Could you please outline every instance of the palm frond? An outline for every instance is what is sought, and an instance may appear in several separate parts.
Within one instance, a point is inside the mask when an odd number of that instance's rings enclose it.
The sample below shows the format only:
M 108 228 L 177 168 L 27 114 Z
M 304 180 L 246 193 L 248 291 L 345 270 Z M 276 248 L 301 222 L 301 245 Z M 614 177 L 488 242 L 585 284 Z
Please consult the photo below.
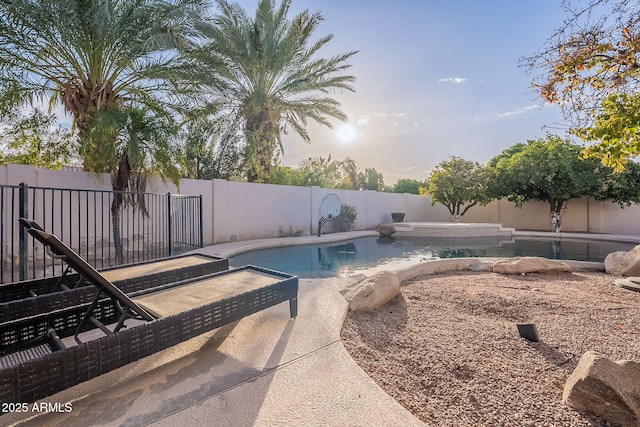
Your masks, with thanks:
M 331 34 L 312 41 L 315 32 L 323 20 L 323 16 L 318 12 L 313 13 L 306 10 L 289 19 L 291 0 L 283 0 L 277 7 L 273 0 L 260 0 L 254 17 L 249 17 L 241 6 L 222 0 L 217 1 L 219 14 L 215 18 L 215 26 L 207 30 L 208 42 L 194 55 L 204 64 L 209 64 L 211 73 L 206 86 L 210 94 L 223 100 L 221 106 L 228 116 L 243 118 L 248 149 L 253 153 L 260 152 L 265 156 L 261 168 L 267 170 L 272 155 L 267 153 L 264 148 L 281 143 L 280 130 L 286 131 L 288 125 L 307 142 L 311 140 L 306 127 L 308 119 L 324 125 L 331 126 L 330 118 L 346 120 L 346 115 L 341 109 L 338 101 L 329 97 L 330 93 L 341 91 L 354 91 L 354 77 L 345 73 L 351 65 L 347 62 L 357 52 L 353 51 L 329 58 L 317 58 L 318 51 L 333 39 Z M 250 148 L 251 143 L 260 144 L 261 148 Z M 260 135 L 268 140 L 256 140 L 256 135 Z
M 195 71 L 190 77 L 179 53 L 195 49 L 209 18 L 204 0 L 165 1 L 161 0 L 42 0 L 37 2 L 24 0 L 0 3 L 0 97 L 7 107 L 33 102 L 34 96 L 51 96 L 62 101 L 72 114 L 82 114 L 84 108 L 103 108 L 109 103 L 120 105 L 127 102 L 143 103 L 152 97 L 139 95 L 146 91 L 158 98 L 168 97 L 169 92 L 195 85 Z M 4 92 L 16 93 L 17 86 L 23 86 L 22 99 Z

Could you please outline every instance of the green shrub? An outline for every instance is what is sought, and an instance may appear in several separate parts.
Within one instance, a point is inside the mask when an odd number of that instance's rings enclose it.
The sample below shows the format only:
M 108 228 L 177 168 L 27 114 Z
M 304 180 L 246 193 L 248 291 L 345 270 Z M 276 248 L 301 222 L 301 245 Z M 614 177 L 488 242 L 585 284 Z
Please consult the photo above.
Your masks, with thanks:
M 336 219 L 338 219 L 338 226 L 340 231 L 349 231 L 354 229 L 355 223 L 357 216 L 357 210 L 354 206 L 346 204 L 342 204 L 340 214 Z

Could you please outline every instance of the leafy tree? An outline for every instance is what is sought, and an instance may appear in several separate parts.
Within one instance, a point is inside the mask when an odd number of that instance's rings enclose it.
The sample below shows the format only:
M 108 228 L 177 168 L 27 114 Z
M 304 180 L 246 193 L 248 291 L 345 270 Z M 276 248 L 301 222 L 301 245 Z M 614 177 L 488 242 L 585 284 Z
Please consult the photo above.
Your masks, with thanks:
M 375 168 L 366 168 L 364 172 L 359 172 L 358 177 L 359 184 L 361 190 L 367 190 L 382 191 L 384 187 L 383 175 L 375 170 Z
M 342 176 L 341 181 L 337 187 L 342 189 L 353 190 L 358 190 L 359 188 L 358 173 L 356 163 L 350 157 L 346 157 L 344 161 L 339 162 L 339 170 Z
M 284 185 L 294 185 L 293 182 L 300 182 L 303 180 L 293 176 L 298 173 L 298 170 L 289 166 L 285 166 L 280 164 L 277 164 L 272 167 L 270 172 L 269 183 L 273 184 Z
M 210 128 L 208 123 L 201 121 L 193 121 L 186 124 L 186 128 L 181 134 L 181 139 L 183 139 L 182 155 L 182 159 L 184 170 L 184 177 L 194 179 L 211 179 L 211 171 L 214 161 L 215 152 L 214 151 L 214 145 L 211 140 Z
M 523 65 L 531 71 L 542 69 L 543 73 L 534 82 L 534 86 L 545 100 L 559 103 L 570 116 L 577 118 L 583 113 L 589 113 L 598 108 L 611 93 L 637 93 L 640 82 L 638 58 L 640 51 L 640 13 L 635 2 L 630 0 L 589 0 L 575 7 L 573 3 L 565 0 L 561 4 L 567 16 L 562 27 L 557 29 L 538 52 L 522 60 Z
M 237 134 L 226 131 L 219 123 L 204 119 L 197 119 L 188 122 L 180 137 L 182 141 L 182 160 L 184 171 L 183 177 L 195 179 L 237 179 L 242 176 L 244 169 L 243 157 Z
M 471 208 L 479 203 L 486 204 L 490 199 L 487 195 L 487 175 L 485 167 L 478 162 L 468 160 L 454 156 L 450 160 L 441 162 L 430 175 L 427 181 L 429 186 L 419 189 L 422 195 L 431 195 L 433 204 L 440 203 L 447 207 L 455 222 L 459 222 L 462 216 Z
M 620 207 L 630 206 L 632 204 L 640 204 L 640 165 L 632 161 L 628 161 L 621 170 L 614 173 L 609 173 L 606 169 L 603 171 L 604 177 L 604 183 L 601 187 L 601 191 L 595 196 L 599 200 L 609 200 L 620 205 Z
M 575 6 L 571 1 L 562 1 L 567 16 L 562 27 L 558 28 L 541 49 L 531 56 L 522 60 L 522 65 L 531 72 L 543 71 L 534 81 L 534 87 L 545 101 L 559 104 L 570 123 L 570 131 L 587 141 L 596 141 L 595 146 L 586 150 L 587 155 L 602 156 L 606 165 L 620 167 L 627 159 L 635 157 L 640 153 L 630 134 L 636 133 L 638 127 L 637 116 L 632 113 L 640 88 L 640 11 L 635 0 L 589 0 Z M 606 140 L 599 144 L 600 137 Z
M 325 188 L 337 188 L 353 190 L 363 189 L 378 190 L 384 188 L 383 177 L 373 168 L 358 173 L 355 162 L 348 157 L 343 161 L 332 160 L 331 155 L 326 158 L 321 156 L 308 158 L 301 161 L 296 168 L 276 164 L 271 169 L 269 182 L 275 184 L 301 186 L 317 186 Z M 354 180 L 357 187 L 353 189 L 353 185 Z
M 598 141 L 595 145 L 587 147 L 585 151 L 587 156 L 593 156 L 601 159 L 604 165 L 614 167 L 617 171 L 621 170 L 630 158 L 634 158 L 640 154 L 640 94 L 611 94 L 603 103 L 601 111 L 596 114 L 593 125 L 574 129 L 573 133 L 585 141 Z
M 597 159 L 580 157 L 581 147 L 557 136 L 548 135 L 545 139 L 529 141 L 525 144 L 517 144 L 509 148 L 489 162 L 491 177 L 489 189 L 490 196 L 498 198 L 504 197 L 518 206 L 530 200 L 544 201 L 549 202 L 551 230 L 559 233 L 562 223 L 562 214 L 570 199 L 590 196 L 600 200 L 611 199 L 621 204 L 628 204 L 638 200 L 637 190 L 621 188 L 638 180 L 636 166 L 624 174 L 614 174 L 613 169 L 603 166 Z
M 241 6 L 222 0 L 217 0 L 220 13 L 215 20 L 215 25 L 208 34 L 209 40 L 202 49 L 202 57 L 215 72 L 211 74 L 209 85 L 212 94 L 220 101 L 222 110 L 234 119 L 243 132 L 246 144 L 245 155 L 248 169 L 247 178 L 250 182 L 266 182 L 269 178 L 272 165 L 282 151 L 281 138 L 288 125 L 307 142 L 311 142 L 306 127 L 308 119 L 330 127 L 329 117 L 345 121 L 347 116 L 340 108 L 340 103 L 328 94 L 337 90 L 353 91 L 354 76 L 341 74 L 351 66 L 346 62 L 355 52 L 341 54 L 328 59 L 316 57 L 317 52 L 332 39 L 333 35 L 323 36 L 312 42 L 312 35 L 323 19 L 322 14 L 305 11 L 289 20 L 287 16 L 291 5 L 291 0 L 284 0 L 277 8 L 273 0 L 260 0 L 254 18 L 249 17 Z
M 70 131 L 56 125 L 56 117 L 52 114 L 46 114 L 36 109 L 30 117 L 24 117 L 18 114 L 10 114 L 6 119 L 8 124 L 0 136 L 0 164 L 23 164 L 52 169 L 60 169 L 64 164 L 69 164 L 76 155 L 75 149 L 76 145 L 76 140 Z
M 389 192 L 397 193 L 420 194 L 420 188 L 424 188 L 427 187 L 427 183 L 413 179 L 399 179 L 394 186 L 389 189 Z
M 300 162 L 298 169 L 299 172 L 298 177 L 301 181 L 291 183 L 294 185 L 307 186 L 317 186 L 325 188 L 333 188 L 337 185 L 339 178 L 338 163 L 331 160 L 330 154 L 327 159 L 320 156 L 306 159 Z
M 338 162 L 331 160 L 331 156 L 325 158 L 319 156 L 317 157 L 310 157 L 300 162 L 297 168 L 293 168 L 288 166 L 276 165 L 271 168 L 269 182 L 275 184 L 299 186 L 317 186 L 325 188 L 334 188 L 339 179 Z

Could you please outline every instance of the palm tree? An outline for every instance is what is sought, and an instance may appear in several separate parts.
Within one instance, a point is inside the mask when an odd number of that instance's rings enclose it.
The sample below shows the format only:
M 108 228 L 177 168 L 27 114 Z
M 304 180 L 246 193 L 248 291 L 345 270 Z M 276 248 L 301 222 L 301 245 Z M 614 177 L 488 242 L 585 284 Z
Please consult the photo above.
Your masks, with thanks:
M 38 0 L 12 0 L 0 2 L 0 114 L 48 98 L 52 106 L 60 102 L 71 115 L 80 140 L 80 149 L 86 170 L 110 173 L 114 190 L 123 191 L 130 188 L 143 189 L 145 180 L 140 180 L 140 174 L 148 170 L 149 163 L 136 160 L 148 156 L 151 151 L 135 153 L 131 147 L 142 148 L 135 140 L 141 126 L 148 128 L 152 123 L 141 119 L 150 115 L 166 116 L 169 108 L 185 107 L 198 88 L 194 83 L 196 69 L 179 53 L 195 47 L 201 22 L 206 19 L 206 0 Z M 153 168 L 162 176 L 173 176 L 171 159 L 160 156 L 166 162 Z M 116 197 L 111 209 L 118 211 L 124 203 Z M 147 141 L 157 142 L 148 129 L 142 132 Z M 118 241 L 118 231 L 114 229 L 116 248 L 122 243 Z
M 247 177 L 250 182 L 264 182 L 268 180 L 272 163 L 282 151 L 281 137 L 289 125 L 306 142 L 311 142 L 306 127 L 308 119 L 330 127 L 329 117 L 345 121 L 347 117 L 340 107 L 340 103 L 329 95 L 336 91 L 354 91 L 351 83 L 355 80 L 353 76 L 341 73 L 351 66 L 346 61 L 357 52 L 353 51 L 327 59 L 315 57 L 316 53 L 332 39 L 332 35 L 325 36 L 311 43 L 311 36 L 323 19 L 322 14 L 305 11 L 290 20 L 286 19 L 292 0 L 284 0 L 277 8 L 273 0 L 260 0 L 254 18 L 249 17 L 241 6 L 218 0 L 219 14 L 215 19 L 215 24 L 208 34 L 210 42 L 202 48 L 203 58 L 215 72 L 211 75 L 210 88 L 216 99 L 220 100 L 222 109 L 228 113 L 235 125 L 242 129 L 246 143 L 245 154 L 248 167 Z
M 81 139 L 86 136 L 93 125 L 97 112 L 121 107 L 126 104 L 141 105 L 154 109 L 162 109 L 177 102 L 176 95 L 188 91 L 192 82 L 190 72 L 193 68 L 186 65 L 176 51 L 194 46 L 193 39 L 199 34 L 196 30 L 205 9 L 204 0 L 182 0 L 175 2 L 152 0 L 14 0 L 0 2 L 0 108 L 7 110 L 50 97 L 52 103 L 60 102 L 73 117 L 75 126 Z
M 111 205 L 111 217 L 116 259 L 119 265 L 124 261 L 123 247 L 120 229 L 120 222 L 122 207 L 129 206 L 147 215 L 144 196 L 148 175 L 170 178 L 176 184 L 181 176 L 181 169 L 174 161 L 178 156 L 174 142 L 177 131 L 177 126 L 172 115 L 159 113 L 140 107 L 125 107 L 107 112 L 99 112 L 86 139 L 87 143 L 82 147 L 94 153 L 91 157 L 94 166 L 98 169 L 112 168 L 111 182 L 114 193 Z
M 346 157 L 344 161 L 340 162 L 340 167 L 343 174 L 343 178 L 341 188 L 352 190 L 358 190 L 359 188 L 358 172 L 356 164 L 350 157 Z

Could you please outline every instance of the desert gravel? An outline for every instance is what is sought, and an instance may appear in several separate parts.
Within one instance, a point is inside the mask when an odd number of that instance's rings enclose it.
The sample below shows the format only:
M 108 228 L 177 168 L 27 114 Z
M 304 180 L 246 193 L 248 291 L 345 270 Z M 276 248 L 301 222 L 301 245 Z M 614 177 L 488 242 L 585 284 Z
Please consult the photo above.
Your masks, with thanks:
M 629 359 L 640 360 L 640 293 L 622 289 L 612 284 L 615 278 L 607 274 L 580 272 L 555 276 L 532 274 L 512 276 L 486 272 L 449 272 L 417 278 L 403 284 L 401 294 L 375 312 L 349 312 L 343 326 L 342 339 L 353 358 L 386 392 L 429 426 L 608 426 L 605 421 L 594 416 L 578 412 L 561 403 L 564 384 L 584 352 L 590 350 L 601 352 L 613 360 Z M 541 341 L 534 344 L 518 336 L 516 325 L 520 323 L 536 323 Z

